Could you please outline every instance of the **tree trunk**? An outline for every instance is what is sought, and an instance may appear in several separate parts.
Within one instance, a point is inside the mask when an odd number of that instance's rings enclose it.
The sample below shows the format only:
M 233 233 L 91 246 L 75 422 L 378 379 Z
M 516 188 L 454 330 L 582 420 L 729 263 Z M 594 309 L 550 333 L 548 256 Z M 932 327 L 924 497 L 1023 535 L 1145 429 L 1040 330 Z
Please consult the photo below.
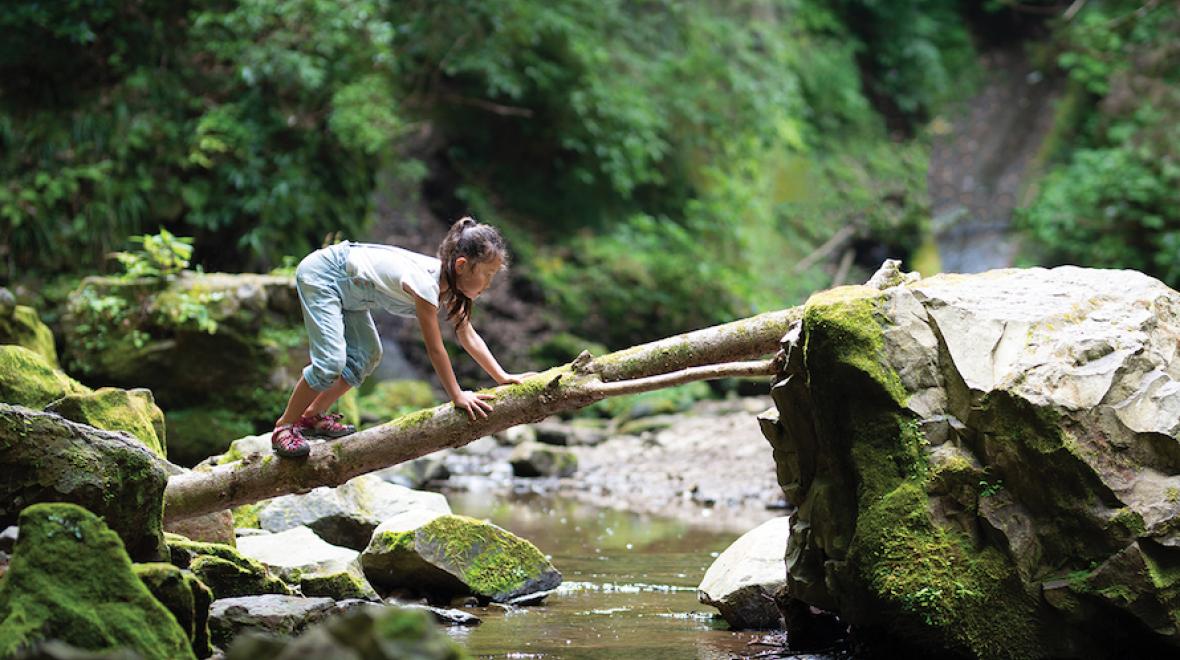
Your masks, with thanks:
M 584 353 L 572 363 L 540 373 L 520 384 L 492 388 L 494 410 L 485 418 L 472 421 L 449 403 L 410 414 L 341 439 L 313 445 L 306 459 L 280 459 L 272 455 L 249 455 L 242 460 L 205 471 L 192 471 L 170 477 L 165 494 L 165 520 L 171 522 L 285 494 L 308 492 L 318 486 L 336 486 L 356 476 L 401 463 L 444 448 L 461 446 L 481 437 L 523 423 L 537 421 L 555 413 L 583 407 L 606 397 L 652 390 L 692 381 L 728 377 L 770 375 L 773 371 L 771 361 L 734 362 L 772 354 L 791 324 L 802 316 L 802 307 L 795 307 L 680 335 L 595 358 Z

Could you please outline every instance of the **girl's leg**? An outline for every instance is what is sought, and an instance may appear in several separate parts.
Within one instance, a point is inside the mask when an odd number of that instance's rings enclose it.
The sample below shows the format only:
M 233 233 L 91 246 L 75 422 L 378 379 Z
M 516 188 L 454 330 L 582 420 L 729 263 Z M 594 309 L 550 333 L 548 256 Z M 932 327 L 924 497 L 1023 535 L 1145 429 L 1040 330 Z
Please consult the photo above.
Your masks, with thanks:
M 358 386 L 376 367 L 380 360 L 382 353 L 379 336 L 369 310 L 344 310 L 342 314 L 343 324 L 343 335 L 346 347 L 345 362 L 341 377 L 312 401 L 304 414 L 311 417 L 325 412 L 353 386 Z
M 336 401 L 348 391 L 352 386 L 342 377 L 336 380 L 328 389 L 320 393 L 311 400 L 302 412 L 302 414 L 309 417 L 326 412 Z
M 317 398 L 320 394 L 310 387 L 305 379 L 301 376 L 294 389 L 283 414 L 275 423 L 275 428 L 297 422 L 303 412 L 313 400 Z

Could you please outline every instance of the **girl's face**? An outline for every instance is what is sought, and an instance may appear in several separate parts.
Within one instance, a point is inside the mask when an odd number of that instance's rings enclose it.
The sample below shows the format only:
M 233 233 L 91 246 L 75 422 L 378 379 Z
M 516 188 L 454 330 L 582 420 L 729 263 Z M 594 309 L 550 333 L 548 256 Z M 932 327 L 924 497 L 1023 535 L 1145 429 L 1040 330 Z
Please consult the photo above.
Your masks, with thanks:
M 473 262 L 464 257 L 460 257 L 455 260 L 456 278 L 456 285 L 461 293 L 473 300 L 483 293 L 490 285 L 496 273 L 500 271 L 503 263 L 501 258 L 497 257 L 481 262 Z

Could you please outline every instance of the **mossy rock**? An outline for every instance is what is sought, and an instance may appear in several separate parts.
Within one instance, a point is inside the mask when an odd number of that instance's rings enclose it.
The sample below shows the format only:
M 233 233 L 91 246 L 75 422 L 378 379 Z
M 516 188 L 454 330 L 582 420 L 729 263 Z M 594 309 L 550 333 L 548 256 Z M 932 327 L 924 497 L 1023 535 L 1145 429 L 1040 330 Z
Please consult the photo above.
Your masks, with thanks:
M 40 320 L 36 311 L 30 307 L 17 305 L 8 314 L 0 308 L 0 345 L 17 345 L 22 346 L 42 356 L 54 369 L 59 366 L 53 335 L 49 327 Z
M 179 465 L 190 467 L 209 457 L 226 452 L 234 440 L 254 434 L 256 425 L 251 415 L 222 408 L 198 407 L 167 411 L 165 416 L 170 460 Z
M 71 378 L 57 368 L 42 355 L 23 346 L 13 345 L 0 345 L 0 401 L 32 408 L 40 409 L 57 399 L 67 395 L 89 393 L 90 389 Z
M 387 588 L 404 587 L 422 591 L 434 600 L 445 600 L 452 596 L 469 594 L 491 601 L 506 602 L 556 588 L 562 581 L 561 575 L 533 544 L 493 524 L 458 515 L 418 516 L 416 511 L 389 520 L 376 530 L 361 559 L 366 576 L 373 585 Z
M 294 595 L 293 590 L 284 582 L 271 574 L 263 564 L 244 556 L 235 548 L 224 544 L 196 542 L 175 534 L 166 534 L 172 564 L 189 570 L 208 586 L 214 595 L 214 599 L 266 594 Z
M 107 525 L 121 536 L 129 554 L 138 561 L 157 561 L 167 556 L 162 529 L 163 494 L 169 472 L 168 464 L 136 440 L 125 434 L 106 431 L 67 420 L 58 415 L 0 403 L 0 473 L 6 476 L 0 480 L 0 526 L 15 524 L 19 512 L 28 505 L 39 502 L 73 502 L 103 517 Z
M 209 608 L 212 601 L 212 591 L 191 573 L 186 572 L 170 563 L 153 562 L 133 565 L 134 572 L 157 600 L 171 612 L 190 640 L 194 654 L 200 659 L 210 655 L 208 622 Z
M 127 647 L 147 659 L 195 658 L 188 636 L 170 611 L 152 595 L 135 573 L 119 536 L 107 527 L 101 519 L 81 507 L 63 502 L 32 505 L 23 511 L 18 522 L 21 530 L 11 564 L 0 587 L 0 657 L 12 657 L 20 650 L 45 639 L 57 639 L 82 649 L 99 651 Z
M 155 404 L 151 391 L 143 388 L 128 390 L 106 387 L 87 394 L 70 394 L 49 404 L 46 409 L 73 421 L 111 431 L 123 431 L 129 433 L 162 458 L 167 458 L 165 420 L 163 411 Z

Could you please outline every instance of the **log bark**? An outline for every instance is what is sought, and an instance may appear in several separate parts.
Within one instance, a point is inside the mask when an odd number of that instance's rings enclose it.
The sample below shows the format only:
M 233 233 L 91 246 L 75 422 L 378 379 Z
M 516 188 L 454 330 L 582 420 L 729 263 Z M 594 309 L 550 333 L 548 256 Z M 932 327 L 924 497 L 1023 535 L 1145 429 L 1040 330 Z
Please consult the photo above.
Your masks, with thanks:
M 692 332 L 594 358 L 586 352 L 572 363 L 535 375 L 522 383 L 486 390 L 494 395 L 494 410 L 485 418 L 472 421 L 449 403 L 413 413 L 338 440 L 314 444 L 306 459 L 280 459 L 271 455 L 249 455 L 240 461 L 216 467 L 209 471 L 192 471 L 170 477 L 165 493 L 165 522 L 171 522 L 285 494 L 304 493 L 318 486 L 335 486 L 357 476 L 419 457 L 441 449 L 461 446 L 479 438 L 522 423 L 533 422 L 559 412 L 580 408 L 607 397 L 658 389 L 696 380 L 730 377 L 770 376 L 773 372 L 772 360 L 736 362 L 773 354 L 792 323 L 802 316 L 801 306 Z

